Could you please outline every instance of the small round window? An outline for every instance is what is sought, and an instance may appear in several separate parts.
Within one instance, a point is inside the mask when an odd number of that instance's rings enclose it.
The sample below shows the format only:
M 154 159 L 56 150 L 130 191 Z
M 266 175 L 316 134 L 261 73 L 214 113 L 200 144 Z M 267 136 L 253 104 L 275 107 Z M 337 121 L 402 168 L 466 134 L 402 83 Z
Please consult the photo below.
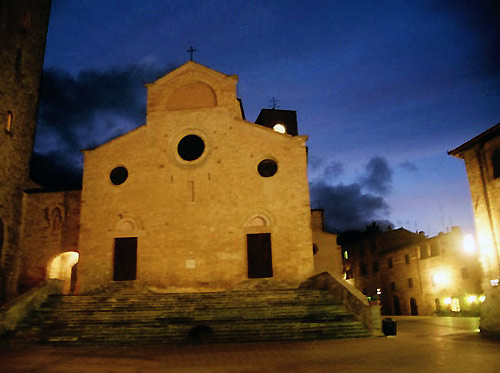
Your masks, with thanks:
M 123 183 L 127 180 L 128 176 L 128 172 L 126 168 L 121 166 L 113 169 L 110 174 L 110 181 L 115 185 L 119 185 Z
M 258 170 L 259 174 L 263 177 L 271 177 L 277 173 L 278 167 L 276 162 L 270 159 L 266 159 L 262 161 L 261 161 L 258 166 Z
M 179 156 L 184 160 L 189 161 L 193 161 L 199 158 L 203 153 L 205 149 L 205 144 L 203 140 L 199 136 L 195 135 L 187 135 L 180 140 L 177 148 Z

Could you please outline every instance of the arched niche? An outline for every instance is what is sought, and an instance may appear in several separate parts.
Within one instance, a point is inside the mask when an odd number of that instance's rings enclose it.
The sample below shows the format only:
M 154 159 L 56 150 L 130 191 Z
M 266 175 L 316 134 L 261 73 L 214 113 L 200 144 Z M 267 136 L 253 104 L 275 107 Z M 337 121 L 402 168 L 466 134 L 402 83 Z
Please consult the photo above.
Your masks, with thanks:
M 74 289 L 74 285 L 76 281 L 76 265 L 79 259 L 79 253 L 75 251 L 68 251 L 57 255 L 50 260 L 47 266 L 47 279 L 58 279 L 64 281 L 63 286 L 63 294 L 68 294 L 73 293 Z
M 135 215 L 130 213 L 124 213 L 119 215 L 119 220 L 115 224 L 114 228 L 116 235 L 117 233 L 120 237 L 133 236 L 137 236 L 144 228 L 141 219 Z
M 244 224 L 244 230 L 248 233 L 260 233 L 271 232 L 272 224 L 273 226 L 273 221 L 272 217 L 268 214 L 262 213 L 257 213 L 247 217 Z
M 217 97 L 213 89 L 205 83 L 197 81 L 180 86 L 170 94 L 166 102 L 166 110 L 178 110 L 197 109 L 215 107 L 217 106 Z

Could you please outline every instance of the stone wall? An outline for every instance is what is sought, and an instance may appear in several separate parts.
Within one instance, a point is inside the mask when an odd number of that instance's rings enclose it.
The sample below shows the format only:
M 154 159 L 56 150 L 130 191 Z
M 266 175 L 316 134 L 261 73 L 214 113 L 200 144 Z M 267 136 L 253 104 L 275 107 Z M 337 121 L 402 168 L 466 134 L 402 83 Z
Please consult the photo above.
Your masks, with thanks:
M 273 277 L 291 283 L 298 283 L 313 274 L 313 262 L 306 160 L 305 137 L 280 134 L 268 128 L 243 120 L 236 96 L 236 77 L 225 75 L 192 62 L 188 63 L 148 86 L 148 108 L 146 125 L 99 147 L 85 152 L 80 240 L 81 256 L 79 265 L 80 285 L 84 291 L 111 281 L 113 277 L 114 239 L 121 237 L 137 237 L 137 280 L 158 288 L 183 287 L 207 290 L 214 288 L 228 288 L 248 278 L 247 251 L 247 234 L 271 233 Z M 192 161 L 182 159 L 177 149 L 182 138 L 192 135 L 202 139 L 204 147 L 200 156 Z M 258 171 L 259 163 L 268 158 L 277 164 L 277 173 L 270 177 L 262 177 Z M 126 167 L 128 174 L 126 181 L 117 186 L 110 182 L 110 172 L 117 167 Z M 171 98 L 179 91 L 186 100 L 194 99 L 199 104 L 179 102 Z M 188 87 L 195 87 L 195 94 L 190 96 Z M 199 97 L 214 94 L 216 99 Z
M 34 191 L 24 194 L 24 213 L 21 243 L 23 262 L 19 282 L 19 290 L 22 292 L 46 280 L 47 276 L 47 268 L 52 259 L 64 252 L 73 251 L 78 252 L 78 245 L 81 193 L 80 191 L 49 192 L 39 191 Z
M 4 230 L 0 236 L 0 295 L 0 303 L 16 295 L 18 272 L 20 263 L 19 250 L 19 237 L 21 222 L 22 191 L 29 179 L 29 166 L 33 145 L 39 95 L 39 84 L 42 70 L 46 36 L 51 0 L 3 0 L 0 5 L 0 67 L 0 226 Z M 10 120 L 10 129 L 7 125 Z

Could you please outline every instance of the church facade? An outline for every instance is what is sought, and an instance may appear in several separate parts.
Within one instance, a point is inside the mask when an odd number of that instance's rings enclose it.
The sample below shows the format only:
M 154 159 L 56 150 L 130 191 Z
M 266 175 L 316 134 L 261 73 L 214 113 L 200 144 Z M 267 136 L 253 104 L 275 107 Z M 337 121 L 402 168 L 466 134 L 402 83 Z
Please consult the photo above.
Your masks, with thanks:
M 147 86 L 148 94 L 146 123 L 134 130 L 94 149 L 85 150 L 78 244 L 78 292 L 85 292 L 113 281 L 133 281 L 165 291 L 211 291 L 228 289 L 248 279 L 271 278 L 291 284 L 297 284 L 314 274 L 314 267 L 307 169 L 306 137 L 296 135 L 296 123 L 288 123 L 291 112 L 285 111 L 279 127 L 272 129 L 269 123 L 259 124 L 246 121 L 236 94 L 237 77 L 220 73 L 194 62 L 188 62 Z

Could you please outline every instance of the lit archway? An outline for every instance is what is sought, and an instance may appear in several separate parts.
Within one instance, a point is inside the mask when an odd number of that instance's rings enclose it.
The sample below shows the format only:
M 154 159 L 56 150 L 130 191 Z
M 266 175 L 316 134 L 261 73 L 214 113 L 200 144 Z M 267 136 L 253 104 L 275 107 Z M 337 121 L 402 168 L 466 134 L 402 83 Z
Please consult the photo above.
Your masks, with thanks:
M 79 259 L 79 253 L 74 251 L 69 251 L 60 254 L 53 258 L 49 263 L 47 269 L 47 279 L 59 279 L 64 281 L 63 286 L 63 294 L 69 294 L 74 292 L 74 287 L 76 280 L 76 265 Z

